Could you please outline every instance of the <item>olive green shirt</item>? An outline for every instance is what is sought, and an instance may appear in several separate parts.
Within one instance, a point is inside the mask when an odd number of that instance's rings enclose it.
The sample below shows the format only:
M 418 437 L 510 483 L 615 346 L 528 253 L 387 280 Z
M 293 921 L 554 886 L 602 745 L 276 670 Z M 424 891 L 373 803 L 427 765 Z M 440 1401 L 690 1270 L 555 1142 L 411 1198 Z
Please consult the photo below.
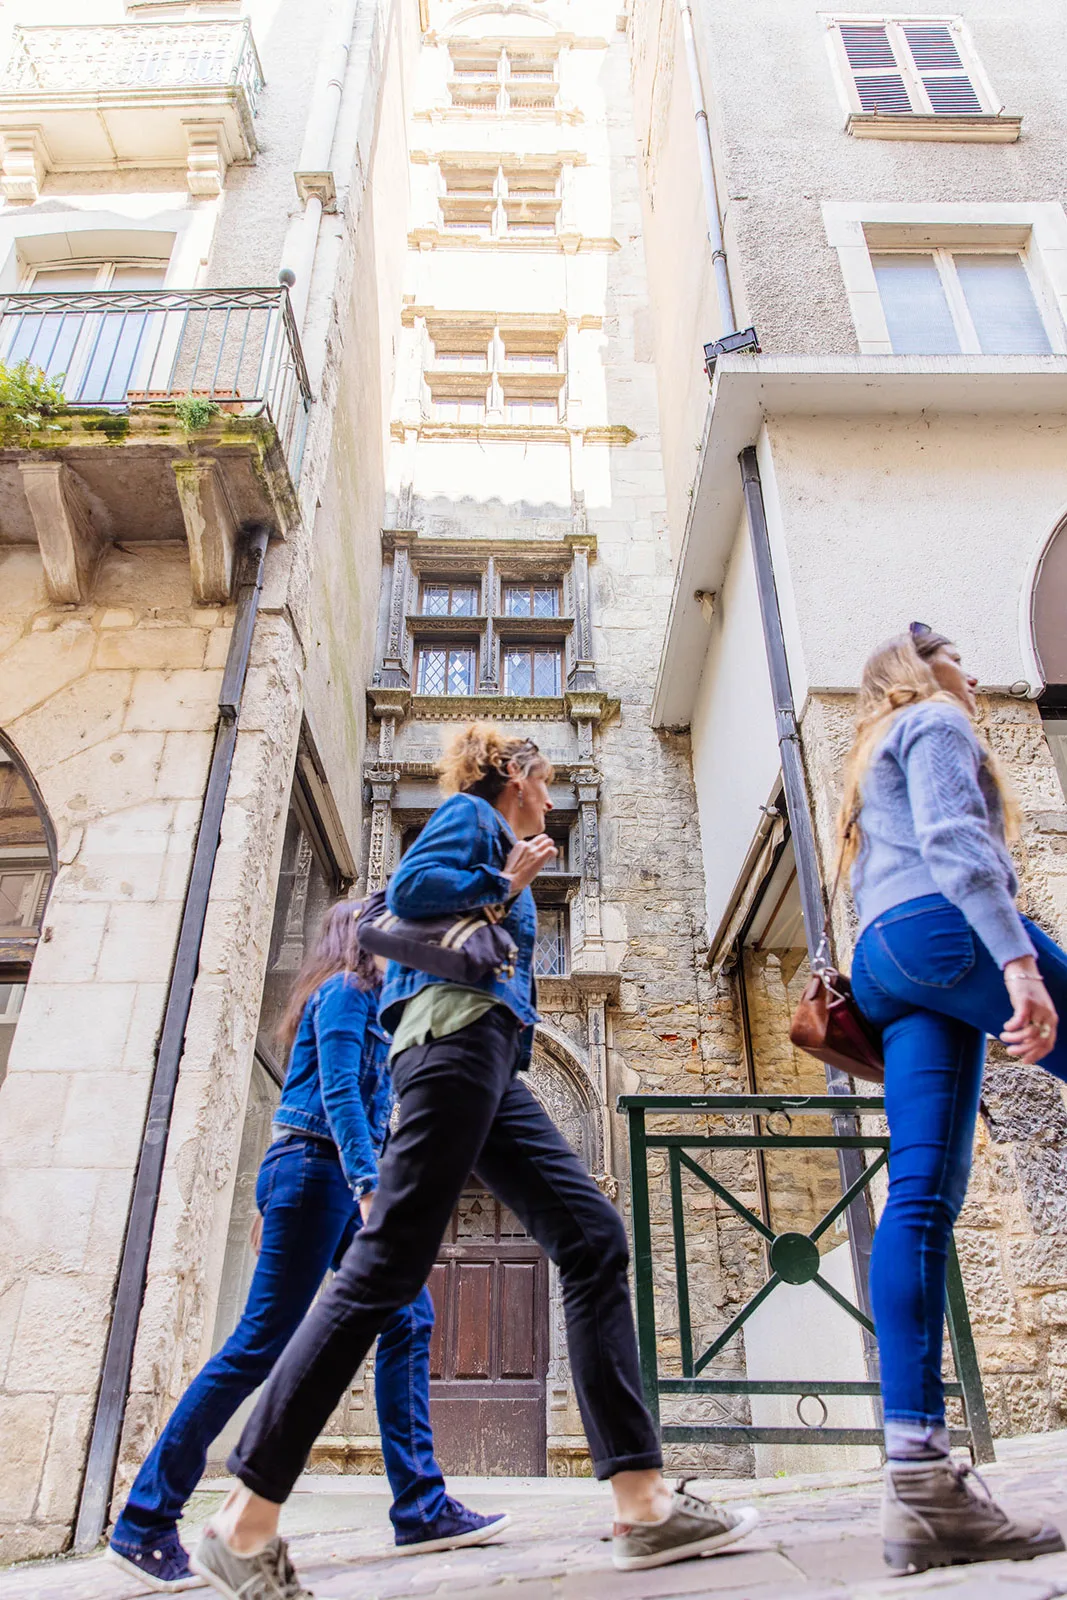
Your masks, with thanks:
M 445 983 L 427 985 L 406 1003 L 400 1017 L 389 1053 L 390 1063 L 402 1050 L 445 1037 L 476 1021 L 495 1005 L 502 1003 L 490 994 L 458 985 Z

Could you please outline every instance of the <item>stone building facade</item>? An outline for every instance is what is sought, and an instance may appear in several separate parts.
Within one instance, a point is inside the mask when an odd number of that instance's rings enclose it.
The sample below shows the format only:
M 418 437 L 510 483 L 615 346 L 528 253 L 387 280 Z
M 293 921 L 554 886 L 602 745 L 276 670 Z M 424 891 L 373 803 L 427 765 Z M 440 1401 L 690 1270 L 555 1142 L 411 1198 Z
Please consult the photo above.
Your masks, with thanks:
M 679 555 L 672 615 L 654 699 L 654 724 L 689 729 L 706 873 L 706 920 L 712 967 L 748 985 L 759 1087 L 779 1087 L 794 1071 L 816 1093 L 821 1072 L 781 1042 L 806 963 L 750 526 L 743 501 L 738 452 L 755 448 L 780 617 L 824 884 L 832 872 L 835 811 L 862 660 L 877 642 L 920 617 L 956 639 L 980 680 L 983 727 L 1024 804 L 1023 907 L 1061 943 L 1067 931 L 1061 839 L 1067 819 L 1062 758 L 1064 439 L 1067 405 L 1063 83 L 1039 58 L 1042 27 L 1064 27 L 1059 3 L 1016 14 L 990 0 L 968 0 L 942 15 L 791 4 L 672 6 L 637 0 L 629 14 L 644 223 L 672 547 Z M 992 1049 L 972 1187 L 956 1236 L 994 1432 L 1009 1433 L 1063 1424 L 1062 1307 L 1067 1261 L 1062 1189 L 1065 1123 L 1061 1087 L 1036 1070 L 1014 1066 Z M 714 359 L 710 395 L 703 346 L 753 325 L 760 346 Z M 710 166 L 701 177 L 698 112 L 708 115 Z M 775 87 L 773 102 L 752 92 L 752 61 Z M 751 908 L 783 894 L 769 931 Z M 852 936 L 846 906 L 835 929 L 846 960 Z M 707 238 L 721 228 L 723 252 L 716 258 Z M 684 47 L 692 29 L 695 80 Z M 688 293 L 676 294 L 679 258 Z M 723 298 L 723 260 L 733 307 Z

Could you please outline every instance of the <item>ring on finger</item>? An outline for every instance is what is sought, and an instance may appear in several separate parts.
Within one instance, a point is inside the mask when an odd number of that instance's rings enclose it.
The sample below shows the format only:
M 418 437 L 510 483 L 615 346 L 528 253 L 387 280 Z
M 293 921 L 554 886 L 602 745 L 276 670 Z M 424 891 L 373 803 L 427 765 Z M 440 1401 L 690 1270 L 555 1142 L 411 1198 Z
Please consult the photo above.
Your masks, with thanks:
M 1045 1039 L 1049 1038 L 1052 1032 L 1050 1024 L 1046 1023 L 1041 1024 L 1038 1030 L 1039 1036 L 1040 1038 Z

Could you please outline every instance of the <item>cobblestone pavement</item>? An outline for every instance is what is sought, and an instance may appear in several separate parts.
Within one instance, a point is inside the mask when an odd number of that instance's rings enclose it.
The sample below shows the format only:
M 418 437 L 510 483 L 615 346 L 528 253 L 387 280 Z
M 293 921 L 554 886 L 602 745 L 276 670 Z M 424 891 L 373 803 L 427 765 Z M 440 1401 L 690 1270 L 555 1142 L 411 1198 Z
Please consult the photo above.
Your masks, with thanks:
M 283 1526 L 301 1575 L 321 1600 L 410 1600 L 450 1595 L 467 1600 L 669 1600 L 673 1597 L 711 1596 L 716 1600 L 833 1600 L 936 1595 L 955 1600 L 1046 1600 L 1067 1595 L 1067 1553 L 1027 1563 L 987 1564 L 898 1579 L 886 1578 L 878 1535 L 878 1473 L 813 1475 L 779 1480 L 721 1480 L 693 1487 L 725 1502 L 758 1504 L 762 1523 L 737 1551 L 648 1573 L 616 1574 L 610 1566 L 610 1500 L 606 1488 L 586 1480 L 452 1480 L 452 1491 L 481 1510 L 509 1509 L 513 1524 L 497 1544 L 478 1549 L 406 1559 L 392 1553 L 387 1520 L 388 1497 L 379 1478 L 303 1478 L 285 1512 Z M 1018 1509 L 1044 1513 L 1067 1532 L 1067 1431 L 1000 1443 L 997 1463 L 982 1473 L 997 1496 Z M 27 1565 L 7 1571 L 0 1582 L 4 1600 L 133 1600 L 140 1588 L 100 1556 Z M 184 1526 L 186 1542 L 222 1497 L 222 1486 L 197 1493 Z M 189 1591 L 204 1600 L 211 1591 Z

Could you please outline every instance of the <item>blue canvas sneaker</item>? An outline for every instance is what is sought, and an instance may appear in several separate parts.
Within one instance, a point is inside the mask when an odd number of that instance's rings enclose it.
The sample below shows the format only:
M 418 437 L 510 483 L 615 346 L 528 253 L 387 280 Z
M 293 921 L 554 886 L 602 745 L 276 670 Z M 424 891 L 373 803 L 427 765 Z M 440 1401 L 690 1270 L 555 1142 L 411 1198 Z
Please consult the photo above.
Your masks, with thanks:
M 510 1517 L 507 1513 L 485 1516 L 471 1510 L 447 1496 L 444 1509 L 434 1521 L 414 1533 L 397 1535 L 397 1555 L 413 1555 L 487 1543 L 509 1525 Z
M 144 1546 L 109 1544 L 107 1551 L 108 1559 L 127 1573 L 141 1580 L 143 1587 L 159 1592 L 172 1593 L 201 1586 L 203 1580 L 192 1571 L 187 1554 L 176 1532 L 172 1532 L 152 1543 Z

